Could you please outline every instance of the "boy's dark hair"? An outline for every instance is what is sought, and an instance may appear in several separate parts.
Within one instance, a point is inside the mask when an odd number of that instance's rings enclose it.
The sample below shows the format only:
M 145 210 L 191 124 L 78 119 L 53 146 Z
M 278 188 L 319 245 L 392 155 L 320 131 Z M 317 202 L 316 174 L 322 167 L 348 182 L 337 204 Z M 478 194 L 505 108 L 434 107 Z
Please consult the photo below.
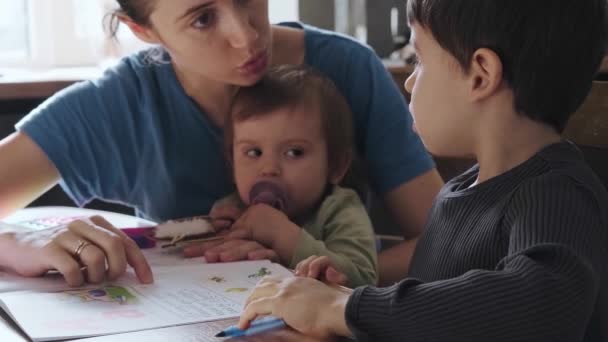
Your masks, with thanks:
M 270 114 L 278 109 L 287 108 L 306 108 L 320 113 L 322 135 L 326 141 L 328 152 L 328 164 L 330 172 L 335 171 L 351 160 L 353 156 L 354 132 L 351 109 L 341 93 L 330 79 L 310 67 L 298 66 L 281 66 L 272 69 L 257 83 L 250 87 L 244 87 L 239 90 L 234 101 L 234 105 L 226 119 L 224 127 L 225 152 L 228 160 L 232 163 L 233 153 L 234 123 Z
M 408 22 L 415 23 L 430 31 L 440 46 L 455 57 L 464 71 L 468 71 L 473 53 L 480 48 L 488 48 L 494 51 L 502 61 L 504 78 L 514 93 L 514 107 L 520 113 L 530 118 L 547 124 L 562 132 L 569 118 L 585 100 L 606 50 L 607 35 L 606 10 L 607 0 L 408 0 Z

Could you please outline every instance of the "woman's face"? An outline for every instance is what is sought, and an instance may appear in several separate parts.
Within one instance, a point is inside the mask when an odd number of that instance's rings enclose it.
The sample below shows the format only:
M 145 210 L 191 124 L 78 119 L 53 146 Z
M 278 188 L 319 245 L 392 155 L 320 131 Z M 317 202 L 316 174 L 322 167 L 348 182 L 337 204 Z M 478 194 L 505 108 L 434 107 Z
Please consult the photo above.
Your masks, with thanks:
M 271 59 L 271 32 L 268 16 L 268 0 L 156 0 L 156 5 L 150 17 L 151 27 L 156 38 L 170 54 L 174 63 L 183 72 L 219 82 L 242 86 L 252 85 L 259 80 L 266 71 Z

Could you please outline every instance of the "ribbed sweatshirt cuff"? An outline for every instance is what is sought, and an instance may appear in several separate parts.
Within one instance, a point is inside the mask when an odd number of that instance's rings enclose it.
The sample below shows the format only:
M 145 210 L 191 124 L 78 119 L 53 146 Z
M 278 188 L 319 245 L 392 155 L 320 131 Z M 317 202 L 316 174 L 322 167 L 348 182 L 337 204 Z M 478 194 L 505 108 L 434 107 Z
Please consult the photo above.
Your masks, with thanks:
M 358 341 L 371 341 L 374 336 L 385 334 L 388 331 L 382 331 L 387 327 L 386 323 L 395 323 L 399 321 L 399 317 L 395 317 L 394 306 L 403 310 L 403 303 L 396 303 L 398 293 L 405 293 L 405 290 L 415 286 L 421 284 L 420 280 L 413 278 L 408 278 L 389 287 L 382 288 L 370 286 L 357 288 L 350 297 L 346 307 L 345 316 L 348 327 Z M 402 302 L 405 298 L 399 298 Z
M 357 341 L 369 341 L 369 336 L 365 332 L 359 329 L 358 325 L 360 314 L 359 308 L 361 304 L 361 300 L 365 291 L 370 287 L 366 286 L 364 287 L 360 287 L 354 290 L 349 299 L 346 306 L 345 315 L 346 322 L 350 330 Z

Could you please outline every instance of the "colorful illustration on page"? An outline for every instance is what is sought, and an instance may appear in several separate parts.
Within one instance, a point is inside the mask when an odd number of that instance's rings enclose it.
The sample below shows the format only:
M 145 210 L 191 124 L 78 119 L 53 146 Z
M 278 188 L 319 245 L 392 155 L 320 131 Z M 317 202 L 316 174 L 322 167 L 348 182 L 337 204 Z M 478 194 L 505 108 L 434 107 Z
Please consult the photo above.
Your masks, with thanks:
M 261 267 L 256 273 L 252 274 L 249 275 L 248 278 L 262 278 L 268 275 L 271 275 L 272 273 L 270 270 L 265 267 Z
M 137 299 L 128 289 L 118 286 L 106 286 L 98 288 L 64 292 L 69 295 L 78 298 L 84 302 L 91 302 L 95 301 L 104 302 L 115 303 L 123 305 L 134 303 Z

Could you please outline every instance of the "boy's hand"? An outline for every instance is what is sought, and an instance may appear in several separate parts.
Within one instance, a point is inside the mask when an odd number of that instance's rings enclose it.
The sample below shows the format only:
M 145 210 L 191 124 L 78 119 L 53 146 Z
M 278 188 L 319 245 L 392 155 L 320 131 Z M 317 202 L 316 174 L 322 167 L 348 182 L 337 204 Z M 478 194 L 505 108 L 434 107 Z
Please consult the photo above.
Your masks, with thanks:
M 231 232 L 227 235 L 227 239 L 237 239 L 254 240 L 276 251 L 280 258 L 284 262 L 290 262 L 293 251 L 299 239 L 301 228 L 294 224 L 283 212 L 264 204 L 258 204 L 249 207 L 232 226 Z
M 325 338 L 333 335 L 346 336 L 352 336 L 346 323 L 345 316 L 346 305 L 353 290 L 328 286 L 316 280 L 307 278 L 295 277 L 283 279 L 267 277 L 260 281 L 248 299 L 244 310 L 239 321 L 238 327 L 242 329 L 249 327 L 252 321 L 259 317 L 270 315 L 281 318 L 293 329 L 309 336 Z
M 336 269 L 329 257 L 325 256 L 319 256 L 313 255 L 302 261 L 296 266 L 295 271 L 296 276 L 318 279 L 329 284 L 345 286 L 348 282 L 348 277 Z

